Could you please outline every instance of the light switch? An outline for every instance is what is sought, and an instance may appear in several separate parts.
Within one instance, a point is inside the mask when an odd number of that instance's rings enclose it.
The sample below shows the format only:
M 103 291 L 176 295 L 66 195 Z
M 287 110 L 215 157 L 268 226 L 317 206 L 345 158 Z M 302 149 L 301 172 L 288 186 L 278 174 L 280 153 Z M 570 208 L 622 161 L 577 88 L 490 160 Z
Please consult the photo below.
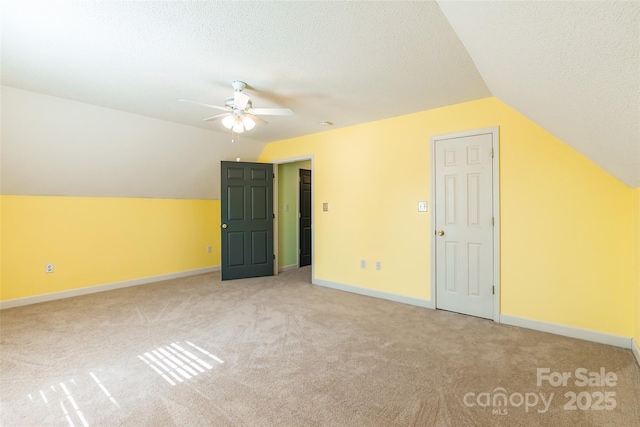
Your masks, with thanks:
M 427 202 L 425 201 L 419 201 L 418 204 L 418 211 L 421 212 L 427 212 Z
M 323 204 L 323 211 L 329 211 L 329 203 L 325 202 Z

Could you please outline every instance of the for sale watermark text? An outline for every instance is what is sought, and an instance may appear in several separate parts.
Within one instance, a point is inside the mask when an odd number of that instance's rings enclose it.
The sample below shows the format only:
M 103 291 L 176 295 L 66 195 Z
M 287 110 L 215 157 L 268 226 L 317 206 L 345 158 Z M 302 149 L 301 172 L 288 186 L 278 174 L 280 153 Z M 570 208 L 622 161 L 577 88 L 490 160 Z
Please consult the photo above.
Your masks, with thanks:
M 545 382 L 554 387 L 567 386 L 570 379 L 575 378 L 573 385 L 580 387 L 592 386 L 596 387 L 600 386 L 615 387 L 618 379 L 616 373 L 612 372 L 606 372 L 605 368 L 601 367 L 599 372 L 595 371 L 591 372 L 584 368 L 579 368 L 574 371 L 573 378 L 571 372 L 551 372 L 549 368 L 537 368 L 537 387 L 542 386 Z
M 613 410 L 617 407 L 616 392 L 606 390 L 588 391 L 583 388 L 589 387 L 608 388 L 616 387 L 618 383 L 618 375 L 614 372 L 608 372 L 602 367 L 597 371 L 590 371 L 585 368 L 578 368 L 573 371 L 553 371 L 549 368 L 537 368 L 536 377 L 536 383 L 537 387 L 549 386 L 554 387 L 577 387 L 582 390 L 577 391 L 569 390 L 564 393 L 563 410 L 573 411 L 602 410 Z M 469 392 L 464 395 L 463 402 L 465 406 L 486 408 L 491 407 L 492 415 L 508 415 L 509 407 L 518 408 L 523 407 L 527 413 L 532 410 L 542 414 L 548 412 L 556 395 L 555 392 L 547 393 L 536 391 L 507 393 L 506 388 L 498 387 L 491 392 L 483 392 L 479 393 Z

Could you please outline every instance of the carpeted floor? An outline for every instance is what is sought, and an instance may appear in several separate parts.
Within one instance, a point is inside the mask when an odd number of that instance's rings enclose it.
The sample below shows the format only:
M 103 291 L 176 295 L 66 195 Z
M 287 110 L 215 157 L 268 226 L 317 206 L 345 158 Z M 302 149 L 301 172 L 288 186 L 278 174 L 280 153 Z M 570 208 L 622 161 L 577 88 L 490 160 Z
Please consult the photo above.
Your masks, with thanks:
M 628 350 L 503 325 L 463 315 L 400 304 L 310 285 L 310 268 L 302 268 L 275 277 L 221 282 L 218 272 L 0 311 L 1 339 L 0 423 L 4 426 L 85 425 L 150 426 L 460 426 L 470 425 L 539 426 L 544 425 L 601 426 L 640 426 L 640 369 Z M 554 383 L 564 372 L 570 373 L 565 385 Z M 582 385 L 585 375 L 593 382 Z

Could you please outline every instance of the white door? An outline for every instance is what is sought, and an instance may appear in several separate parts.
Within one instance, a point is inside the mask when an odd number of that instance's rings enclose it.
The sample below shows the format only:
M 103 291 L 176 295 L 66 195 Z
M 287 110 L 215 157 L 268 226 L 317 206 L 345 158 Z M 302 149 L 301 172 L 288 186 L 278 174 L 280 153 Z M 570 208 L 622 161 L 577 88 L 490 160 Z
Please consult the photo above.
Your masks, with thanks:
M 434 140 L 435 170 L 434 199 L 435 219 L 435 256 L 436 306 L 438 308 L 490 319 L 494 319 L 494 260 L 493 235 L 494 231 L 493 194 L 493 140 L 495 133 L 490 132 L 473 135 Z

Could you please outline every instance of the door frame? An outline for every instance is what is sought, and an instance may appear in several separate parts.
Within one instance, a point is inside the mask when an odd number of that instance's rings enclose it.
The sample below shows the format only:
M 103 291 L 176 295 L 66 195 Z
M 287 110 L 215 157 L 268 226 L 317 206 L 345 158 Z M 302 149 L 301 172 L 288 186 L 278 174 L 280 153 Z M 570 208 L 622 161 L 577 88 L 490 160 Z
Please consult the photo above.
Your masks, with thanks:
M 275 218 L 274 219 L 274 252 L 275 256 L 274 265 L 274 275 L 278 274 L 279 255 L 278 253 L 279 245 L 278 232 L 279 234 L 278 224 L 279 218 L 278 193 L 279 181 L 277 165 L 290 163 L 294 163 L 311 160 L 311 173 L 312 181 L 311 185 L 312 197 L 311 203 L 312 217 L 311 227 L 312 231 L 312 282 L 315 282 L 315 224 L 313 212 L 315 212 L 314 206 L 315 190 L 315 171 L 314 154 L 309 155 L 305 155 L 281 159 L 270 161 L 274 166 L 274 181 L 273 202 Z M 297 263 L 299 266 L 299 255 L 297 255 Z M 298 235 L 299 233 L 299 225 L 296 227 Z
M 431 305 L 433 309 L 437 309 L 436 286 L 436 218 L 434 204 L 436 189 L 435 146 L 438 141 L 488 134 L 492 134 L 492 147 L 493 151 L 492 164 L 492 184 L 493 202 L 492 206 L 494 219 L 493 236 L 493 285 L 495 289 L 493 304 L 493 321 L 500 323 L 500 303 L 501 299 L 500 274 L 500 208 L 499 151 L 499 126 L 434 136 L 430 137 L 430 174 L 431 222 L 430 233 L 431 237 L 430 256 L 430 285 Z

